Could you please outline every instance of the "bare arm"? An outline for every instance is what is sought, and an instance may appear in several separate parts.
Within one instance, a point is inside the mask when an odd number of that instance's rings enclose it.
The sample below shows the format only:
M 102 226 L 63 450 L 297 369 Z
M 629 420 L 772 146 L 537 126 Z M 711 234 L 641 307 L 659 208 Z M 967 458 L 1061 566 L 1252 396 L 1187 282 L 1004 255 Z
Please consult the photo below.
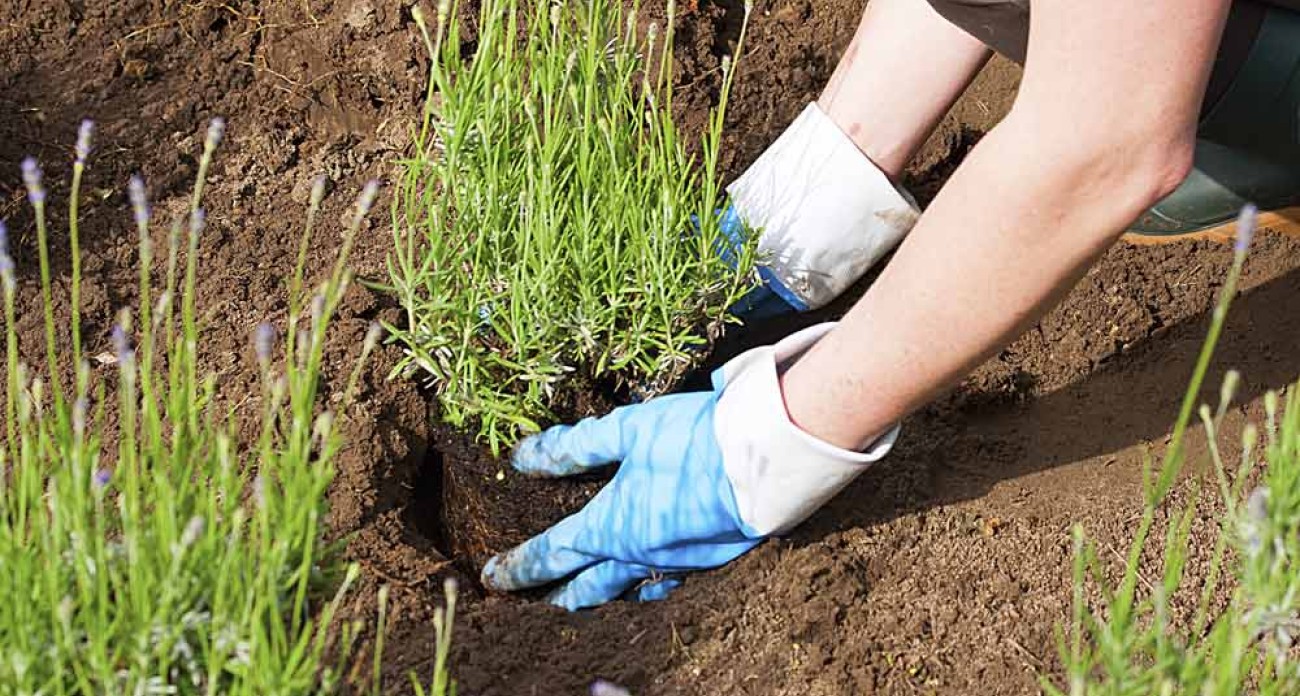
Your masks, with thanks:
M 942 392 L 1033 323 L 1062 296 L 1135 217 L 1178 184 L 1190 168 L 1197 114 L 1231 0 L 1090 0 L 1037 0 L 1034 5 L 1027 67 L 1018 99 L 1007 119 L 981 142 L 931 205 L 875 284 L 834 330 L 783 376 L 782 387 L 790 418 L 807 432 L 839 446 L 857 449 Z

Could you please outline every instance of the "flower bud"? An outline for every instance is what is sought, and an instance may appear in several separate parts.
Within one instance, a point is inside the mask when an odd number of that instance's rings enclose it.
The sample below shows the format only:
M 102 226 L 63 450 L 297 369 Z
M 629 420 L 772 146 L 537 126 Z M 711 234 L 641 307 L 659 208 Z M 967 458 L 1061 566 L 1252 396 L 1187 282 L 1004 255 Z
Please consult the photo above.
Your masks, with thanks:
M 328 183 L 328 178 L 324 175 L 319 175 L 314 180 L 310 195 L 310 206 L 314 209 L 318 208 L 321 204 L 325 196 Z
M 120 362 L 126 352 L 130 350 L 129 342 L 123 327 L 120 323 L 113 326 L 111 333 L 111 340 L 115 355 Z
M 374 350 L 378 343 L 382 335 L 382 326 L 377 322 L 372 322 L 369 326 L 363 344 L 363 354 L 367 354 Z
M 1234 246 L 1234 251 L 1239 254 L 1244 254 L 1251 244 L 1256 229 L 1258 213 L 1257 207 L 1253 204 L 1248 204 L 1240 211 L 1237 221 L 1236 230 L 1237 234 Z
M 275 330 L 268 322 L 262 322 L 257 328 L 254 341 L 255 352 L 259 363 L 264 367 L 268 366 L 271 358 L 271 354 L 275 339 Z
M 378 194 L 379 184 L 378 180 L 370 179 L 365 185 L 357 201 L 357 221 L 369 214 L 374 204 Z
M 630 692 L 620 686 L 608 681 L 598 679 L 590 685 L 590 696 L 630 696 Z
M 220 117 L 215 117 L 210 121 L 205 140 L 205 151 L 210 152 L 216 149 L 224 138 L 226 128 L 226 124 L 224 119 Z
M 200 207 L 194 209 L 191 213 L 189 220 L 189 231 L 192 237 L 196 237 L 201 235 L 206 226 L 206 214 L 204 209 Z
M 1225 411 L 1231 403 L 1235 395 L 1241 380 L 1241 375 L 1239 371 L 1232 369 L 1225 374 L 1220 391 L 1220 404 L 1219 408 L 1221 413 Z
M 142 178 L 137 174 L 133 174 L 130 179 L 128 186 L 128 194 L 132 209 L 135 223 L 139 228 L 147 225 L 150 219 L 150 209 L 147 197 L 146 188 Z
M 334 418 L 333 413 L 327 410 L 320 413 L 315 420 L 313 424 L 313 438 L 323 447 L 326 440 L 333 431 L 333 420 Z
M 34 206 L 39 206 L 45 202 L 46 194 L 42 184 L 42 172 L 35 158 L 29 156 L 23 160 L 21 165 L 23 181 L 26 187 L 30 203 Z
M 30 391 L 32 402 L 38 422 L 43 415 L 44 401 L 44 382 L 42 378 L 37 377 L 32 380 Z
M 159 296 L 155 305 L 154 312 L 155 322 L 161 317 L 170 312 L 172 297 L 171 291 L 165 289 Z
M 75 164 L 79 166 L 84 166 L 88 158 L 91 151 L 91 143 L 94 129 L 94 125 L 93 121 L 86 119 L 81 122 L 78 133 L 75 150 L 76 161 Z
M 8 234 L 7 227 L 3 221 L 0 221 L 0 286 L 6 294 L 10 294 L 14 292 L 16 285 L 15 276 L 14 272 L 15 268 L 13 260 L 8 251 Z

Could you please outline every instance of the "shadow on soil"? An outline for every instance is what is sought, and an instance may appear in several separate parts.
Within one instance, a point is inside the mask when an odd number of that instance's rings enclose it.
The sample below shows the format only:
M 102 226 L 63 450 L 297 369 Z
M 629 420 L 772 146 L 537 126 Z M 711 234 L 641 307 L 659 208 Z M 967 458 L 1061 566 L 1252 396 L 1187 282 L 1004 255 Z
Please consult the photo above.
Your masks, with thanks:
M 1163 441 L 1171 429 L 1210 324 L 1211 312 L 1205 312 L 1144 340 L 1105 362 L 1086 378 L 1046 395 L 1021 399 L 975 393 L 956 394 L 944 401 L 951 404 L 946 415 L 930 408 L 908 419 L 896 453 L 858 480 L 798 532 L 797 537 L 808 541 L 846 527 L 876 524 L 906 513 L 983 497 L 1000 482 L 1118 452 L 1136 445 Z M 1200 400 L 1217 403 L 1219 386 L 1227 369 L 1238 369 L 1243 378 L 1234 403 L 1243 404 L 1295 381 L 1300 374 L 1300 318 L 1294 310 L 1300 295 L 1300 269 L 1246 291 L 1234 300 Z M 852 303 L 850 299 L 809 317 L 789 319 L 724 339 L 709 367 L 715 366 L 747 348 L 769 343 L 801 327 L 839 316 Z M 701 388 L 706 370 L 691 376 L 690 387 Z

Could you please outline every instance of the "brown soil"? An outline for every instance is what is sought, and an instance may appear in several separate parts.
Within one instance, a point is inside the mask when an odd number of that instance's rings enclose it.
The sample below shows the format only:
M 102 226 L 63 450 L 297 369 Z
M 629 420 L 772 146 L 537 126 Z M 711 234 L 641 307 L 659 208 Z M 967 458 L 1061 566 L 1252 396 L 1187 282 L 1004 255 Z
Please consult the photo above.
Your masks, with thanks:
M 453 661 L 464 694 L 572 694 L 601 676 L 643 693 L 843 694 L 852 693 L 1033 693 L 1059 670 L 1051 630 L 1069 616 L 1070 525 L 1081 522 L 1105 549 L 1123 551 L 1139 508 L 1139 461 L 1144 445 L 1160 454 L 1230 255 L 1221 245 L 1184 243 L 1151 249 L 1117 245 L 1055 312 L 945 398 L 909 421 L 897 451 L 786 540 L 770 542 L 724 569 L 694 576 L 667 602 L 566 614 L 526 597 L 481 596 L 472 579 L 484 556 L 518 542 L 579 507 L 600 481 L 569 484 L 525 481 L 463 437 L 430 426 L 430 402 L 410 382 L 384 380 L 399 352 L 385 348 L 367 372 L 360 400 L 346 415 L 347 447 L 331 494 L 330 528 L 368 572 L 350 610 L 360 618 L 374 615 L 373 590 L 385 582 L 395 590 L 388 686 L 401 692 L 407 670 L 427 671 L 432 653 L 431 618 L 445 573 L 461 577 L 464 600 Z M 79 118 L 92 115 L 100 124 L 85 216 L 85 331 L 92 354 L 105 348 L 114 309 L 132 303 L 136 257 L 123 186 L 130 171 L 145 173 L 160 212 L 179 209 L 193 173 L 203 124 L 212 114 L 228 117 L 232 134 L 214 171 L 199 293 L 210 327 L 201 350 L 228 403 L 257 410 L 250 336 L 260 320 L 285 321 L 284 278 L 291 268 L 311 176 L 324 171 L 336 181 L 309 270 L 317 278 L 331 262 L 340 220 L 365 177 L 388 176 L 418 110 L 426 61 L 404 4 L 361 0 L 19 1 L 0 8 L 0 215 L 12 221 L 23 300 L 19 329 L 30 358 L 40 339 L 33 228 L 19 192 L 18 161 L 38 154 L 55 182 L 62 180 Z M 753 159 L 820 89 L 857 22 L 861 7 L 845 0 L 758 1 L 728 124 L 725 170 L 733 175 Z M 1258 413 L 1259 395 L 1300 375 L 1300 320 L 1293 311 L 1300 289 L 1300 244 L 1267 234 L 1257 244 L 1217 362 L 1244 371 L 1244 413 Z M 1013 100 L 1018 70 L 997 60 L 941 127 L 908 178 L 925 201 Z M 678 58 L 684 123 L 699 128 L 701 109 L 716 95 L 716 67 L 737 35 L 741 3 L 687 3 Z M 354 286 L 332 336 L 328 385 L 338 385 L 370 320 L 401 316 L 384 295 Z M 380 217 L 364 233 L 352 263 L 361 277 L 382 279 L 390 236 Z M 56 274 L 66 280 L 69 256 L 62 240 L 54 248 Z M 729 337 L 716 360 L 761 336 Z M 1213 531 L 1208 511 L 1195 528 L 1198 542 Z M 604 408 L 597 398 L 574 416 Z

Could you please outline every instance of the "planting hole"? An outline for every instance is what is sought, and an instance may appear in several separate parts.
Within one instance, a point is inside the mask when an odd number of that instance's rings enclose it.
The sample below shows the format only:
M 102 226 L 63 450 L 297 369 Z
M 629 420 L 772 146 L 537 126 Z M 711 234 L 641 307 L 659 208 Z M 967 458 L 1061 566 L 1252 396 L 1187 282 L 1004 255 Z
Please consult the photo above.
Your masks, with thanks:
M 441 453 L 431 448 L 420 468 L 413 483 L 411 503 L 407 507 L 405 512 L 407 524 L 419 535 L 432 544 L 435 550 L 450 559 L 456 559 L 458 555 L 450 542 L 452 535 L 447 534 L 444 527 L 443 510 L 444 506 L 443 457 Z

